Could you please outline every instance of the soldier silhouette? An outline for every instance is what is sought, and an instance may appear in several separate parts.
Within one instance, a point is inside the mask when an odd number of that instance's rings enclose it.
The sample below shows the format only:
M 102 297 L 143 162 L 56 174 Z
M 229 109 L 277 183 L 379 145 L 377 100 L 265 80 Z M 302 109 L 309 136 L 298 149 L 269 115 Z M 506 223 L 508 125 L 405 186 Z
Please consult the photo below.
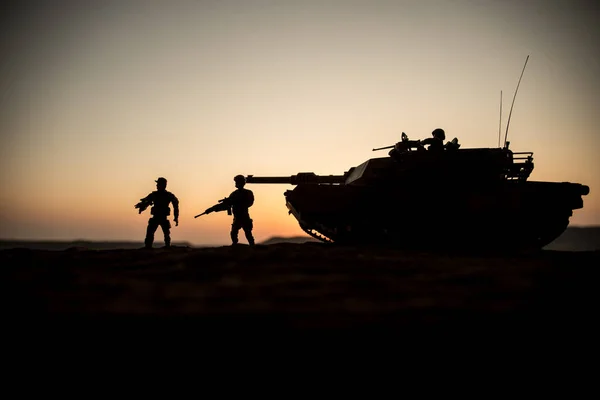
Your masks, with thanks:
M 437 151 L 444 151 L 444 145 L 443 141 L 445 140 L 445 133 L 443 129 L 437 128 L 432 133 L 433 138 L 429 138 L 419 141 L 423 145 L 429 145 L 428 150 Z
M 148 221 L 145 240 L 145 248 L 152 248 L 154 240 L 154 235 L 159 225 L 162 229 L 164 236 L 165 247 L 170 247 L 171 243 L 170 231 L 171 225 L 167 217 L 170 215 L 169 203 L 172 203 L 174 211 L 174 222 L 178 227 L 179 207 L 179 200 L 174 194 L 166 190 L 167 181 L 164 177 L 160 177 L 155 181 L 157 190 L 152 192 L 134 206 L 139 209 L 139 215 L 149 206 L 152 205 L 151 212 L 152 216 Z
M 246 182 L 243 175 L 238 175 L 233 178 L 237 189 L 230 194 L 226 201 L 231 207 L 234 218 L 232 224 L 230 234 L 233 246 L 238 243 L 238 233 L 240 229 L 243 229 L 246 237 L 250 246 L 254 246 L 255 242 L 252 234 L 253 224 L 253 220 L 250 218 L 248 209 L 254 204 L 254 196 L 252 191 L 244 188 Z

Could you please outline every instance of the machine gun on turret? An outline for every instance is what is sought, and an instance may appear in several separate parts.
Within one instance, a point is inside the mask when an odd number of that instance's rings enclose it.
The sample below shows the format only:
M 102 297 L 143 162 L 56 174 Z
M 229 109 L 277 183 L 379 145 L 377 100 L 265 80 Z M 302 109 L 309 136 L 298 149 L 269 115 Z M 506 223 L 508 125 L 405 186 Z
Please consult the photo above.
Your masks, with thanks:
M 394 149 L 397 151 L 402 150 L 406 151 L 412 148 L 416 148 L 423 147 L 420 140 L 408 140 L 406 133 L 402 132 L 402 140 L 399 142 L 390 146 L 379 147 L 372 150 L 375 151 L 389 149 Z
M 424 151 L 425 149 L 423 142 L 420 140 L 409 140 L 408 136 L 402 131 L 401 141 L 393 145 L 376 148 L 372 149 L 372 151 L 376 151 L 386 149 L 391 149 L 389 153 L 390 157 L 394 157 L 406 152 L 417 151 Z M 461 147 L 456 137 L 452 141 L 448 141 L 444 146 L 445 149 L 450 150 L 456 150 Z
M 202 213 L 195 216 L 193 217 L 195 218 L 213 212 L 217 212 L 224 211 L 226 210 L 228 215 L 232 215 L 231 206 L 228 200 L 228 198 L 224 198 L 219 200 L 218 199 L 218 203 L 208 208 Z
M 393 145 L 377 148 L 372 149 L 372 151 L 376 151 L 386 149 L 391 149 L 389 153 L 390 156 L 394 156 L 394 155 L 403 153 L 408 151 L 412 151 L 413 148 L 417 151 L 421 151 L 426 150 L 420 140 L 409 140 L 409 139 L 405 132 L 402 132 L 401 141 Z

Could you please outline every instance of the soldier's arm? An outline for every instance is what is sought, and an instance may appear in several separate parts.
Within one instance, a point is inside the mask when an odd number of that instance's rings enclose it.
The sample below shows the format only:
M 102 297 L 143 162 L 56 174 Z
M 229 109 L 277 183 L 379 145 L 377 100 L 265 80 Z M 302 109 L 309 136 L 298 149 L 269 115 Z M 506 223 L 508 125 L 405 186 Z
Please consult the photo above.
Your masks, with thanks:
M 171 201 L 173 205 L 174 211 L 174 220 L 177 221 L 179 216 L 179 201 L 177 197 L 173 194 L 172 193 L 172 197 Z
M 223 203 L 224 203 L 230 206 L 233 206 L 234 203 L 236 203 L 238 197 L 236 191 L 232 191 L 229 196 L 224 199 Z
M 154 192 L 151 192 L 145 197 L 141 199 L 141 201 L 151 203 L 153 202 L 154 194 Z
M 250 190 L 248 190 L 248 207 L 251 207 L 253 205 L 254 201 L 254 196 L 252 191 Z

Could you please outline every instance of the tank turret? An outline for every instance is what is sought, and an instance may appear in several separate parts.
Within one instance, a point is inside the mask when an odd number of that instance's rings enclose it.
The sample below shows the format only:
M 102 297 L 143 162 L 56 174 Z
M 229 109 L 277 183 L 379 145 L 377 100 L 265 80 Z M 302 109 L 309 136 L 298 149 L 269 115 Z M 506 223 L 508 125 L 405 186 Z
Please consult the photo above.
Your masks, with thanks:
M 427 149 L 418 141 L 412 141 L 403 133 L 402 141 L 394 145 L 372 150 L 391 149 L 387 157 L 371 158 L 339 175 L 318 175 L 312 172 L 303 172 L 287 176 L 246 176 L 247 184 L 294 184 L 294 189 L 285 191 L 286 207 L 306 233 L 322 241 L 344 244 L 382 244 L 408 248 L 432 247 L 437 248 L 452 247 L 511 249 L 541 249 L 564 232 L 574 211 L 583 207 L 583 196 L 589 194 L 589 187 L 578 183 L 528 181 L 533 168 L 533 152 L 512 152 L 507 141 L 503 148 L 461 148 L 456 138 L 438 150 Z

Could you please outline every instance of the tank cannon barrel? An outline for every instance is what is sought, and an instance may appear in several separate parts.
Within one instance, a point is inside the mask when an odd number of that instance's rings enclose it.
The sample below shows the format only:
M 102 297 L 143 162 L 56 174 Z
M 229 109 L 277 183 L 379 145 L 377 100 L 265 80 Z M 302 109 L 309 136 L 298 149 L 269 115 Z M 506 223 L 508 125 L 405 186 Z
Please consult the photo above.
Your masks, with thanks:
M 345 175 L 317 175 L 311 172 L 305 172 L 289 176 L 258 176 L 248 175 L 246 178 L 246 183 L 269 184 L 289 184 L 293 185 L 306 184 L 344 184 L 346 177 Z

